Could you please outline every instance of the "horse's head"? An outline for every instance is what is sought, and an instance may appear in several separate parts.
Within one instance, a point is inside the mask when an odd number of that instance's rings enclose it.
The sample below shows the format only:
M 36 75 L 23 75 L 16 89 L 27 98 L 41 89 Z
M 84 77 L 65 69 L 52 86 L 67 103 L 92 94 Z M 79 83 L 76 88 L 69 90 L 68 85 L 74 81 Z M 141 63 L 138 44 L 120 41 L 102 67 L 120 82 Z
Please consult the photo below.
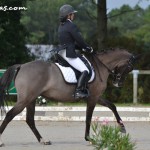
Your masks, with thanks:
M 130 55 L 128 59 L 120 61 L 115 67 L 113 70 L 113 84 L 115 87 L 119 87 L 123 86 L 123 83 L 127 76 L 127 74 L 133 70 L 133 65 L 136 59 L 137 58 L 133 55 Z
M 123 83 L 127 76 L 127 74 L 133 70 L 135 61 L 140 58 L 141 55 L 135 56 L 127 51 L 127 50 L 117 48 L 117 49 L 110 50 L 98 53 L 99 52 L 93 53 L 92 57 L 89 57 L 89 58 L 93 65 L 94 63 L 95 68 L 97 68 L 100 77 L 101 75 L 101 73 L 102 67 L 106 69 L 113 77 L 113 84 L 115 87 L 119 87 L 123 86 Z M 108 75 L 104 76 L 107 77 L 107 76 Z

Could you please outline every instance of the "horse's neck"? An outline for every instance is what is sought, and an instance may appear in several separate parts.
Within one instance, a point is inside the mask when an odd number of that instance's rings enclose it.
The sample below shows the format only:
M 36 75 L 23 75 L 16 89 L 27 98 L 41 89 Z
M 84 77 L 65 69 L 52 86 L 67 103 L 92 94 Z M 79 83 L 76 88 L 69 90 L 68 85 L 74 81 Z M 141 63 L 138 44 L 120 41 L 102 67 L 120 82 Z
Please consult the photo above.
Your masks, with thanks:
M 103 60 L 100 59 L 99 64 L 97 61 L 97 64 L 95 68 L 96 68 L 95 72 L 96 70 L 97 74 L 98 75 L 100 80 L 104 82 L 108 80 L 107 79 L 110 73 L 108 70 L 109 70 L 107 66 L 108 65 L 104 63 Z
M 117 52 L 115 56 L 112 52 L 112 54 L 110 53 L 111 54 L 101 56 L 101 58 L 100 58 L 105 65 L 107 69 L 108 68 L 111 70 L 113 70 L 117 64 L 121 61 L 122 61 L 122 58 L 120 54 L 118 53 Z
M 100 60 L 102 63 L 101 70 L 103 66 L 103 69 L 108 71 L 108 73 L 110 69 L 111 71 L 113 68 L 114 65 L 115 67 L 116 61 L 113 61 L 113 59 L 105 57 L 101 57 Z

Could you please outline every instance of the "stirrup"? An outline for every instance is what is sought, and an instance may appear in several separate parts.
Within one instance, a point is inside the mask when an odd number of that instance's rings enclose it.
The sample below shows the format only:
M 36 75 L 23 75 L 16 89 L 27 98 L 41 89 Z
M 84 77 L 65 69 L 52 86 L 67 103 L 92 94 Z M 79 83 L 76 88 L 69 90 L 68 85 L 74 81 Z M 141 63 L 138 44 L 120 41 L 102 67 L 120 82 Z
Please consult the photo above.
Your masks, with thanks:
M 75 99 L 84 98 L 85 98 L 89 97 L 90 93 L 89 95 L 89 90 L 86 88 L 87 89 L 75 91 L 74 96 Z

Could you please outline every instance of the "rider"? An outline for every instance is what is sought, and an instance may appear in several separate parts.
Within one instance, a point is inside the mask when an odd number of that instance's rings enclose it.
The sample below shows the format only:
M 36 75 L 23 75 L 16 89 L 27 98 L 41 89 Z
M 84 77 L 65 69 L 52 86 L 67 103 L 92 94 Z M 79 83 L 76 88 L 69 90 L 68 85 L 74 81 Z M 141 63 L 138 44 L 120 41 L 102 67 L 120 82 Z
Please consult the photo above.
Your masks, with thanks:
M 83 62 L 78 56 L 75 50 L 75 49 L 79 49 L 84 51 L 85 52 L 92 53 L 93 51 L 92 47 L 86 44 L 79 31 L 77 27 L 72 21 L 74 20 L 74 16 L 77 11 L 75 10 L 74 9 L 71 5 L 66 4 L 60 7 L 59 15 L 60 23 L 58 30 L 58 37 L 61 45 L 65 47 L 65 49 L 61 50 L 59 53 L 69 64 L 77 70 L 81 72 L 81 74 L 78 80 L 77 86 L 75 92 L 75 98 L 81 98 L 88 97 L 88 93 L 83 91 L 82 88 L 87 82 L 87 79 L 89 71 L 85 64 Z

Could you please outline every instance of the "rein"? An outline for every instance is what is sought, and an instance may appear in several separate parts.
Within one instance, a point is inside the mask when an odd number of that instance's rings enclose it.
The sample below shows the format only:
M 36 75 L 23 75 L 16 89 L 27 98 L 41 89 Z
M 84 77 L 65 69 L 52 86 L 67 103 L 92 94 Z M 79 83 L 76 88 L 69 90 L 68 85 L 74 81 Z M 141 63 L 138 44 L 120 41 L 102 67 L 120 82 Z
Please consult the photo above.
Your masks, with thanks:
M 107 69 L 112 76 L 116 75 L 115 74 L 114 71 L 112 71 L 100 60 L 99 59 L 96 54 L 97 53 L 93 53 L 91 56 L 93 62 L 94 62 L 96 69 L 97 67 L 99 78 L 100 76 L 101 83 L 103 81 L 101 77 L 100 72 L 98 65 L 98 64 L 102 64 L 106 69 L 107 67 Z
M 96 68 L 97 68 L 100 79 L 102 82 L 102 79 L 100 75 L 100 72 L 96 61 L 97 59 L 99 63 L 99 60 L 96 55 L 92 54 L 91 56 L 92 60 L 94 63 Z
M 100 72 L 98 68 L 97 62 L 100 64 L 102 64 L 108 71 L 113 77 L 117 77 L 120 81 L 121 77 L 128 68 L 133 67 L 133 64 L 135 60 L 135 56 L 133 55 L 129 58 L 128 63 L 125 69 L 122 74 L 118 73 L 114 73 L 116 72 L 114 70 L 110 70 L 108 66 L 101 61 L 97 56 L 95 52 L 92 56 L 92 58 L 98 70 L 98 73 L 100 77 L 101 81 L 102 81 L 102 79 L 100 75 Z M 96 59 L 97 61 L 95 61 Z
M 95 59 L 96 58 L 98 61 L 98 63 L 103 65 L 108 71 L 111 75 L 115 75 L 114 71 L 110 70 L 107 65 L 105 65 L 98 57 L 97 59 L 97 55 L 95 54 L 93 55 Z

